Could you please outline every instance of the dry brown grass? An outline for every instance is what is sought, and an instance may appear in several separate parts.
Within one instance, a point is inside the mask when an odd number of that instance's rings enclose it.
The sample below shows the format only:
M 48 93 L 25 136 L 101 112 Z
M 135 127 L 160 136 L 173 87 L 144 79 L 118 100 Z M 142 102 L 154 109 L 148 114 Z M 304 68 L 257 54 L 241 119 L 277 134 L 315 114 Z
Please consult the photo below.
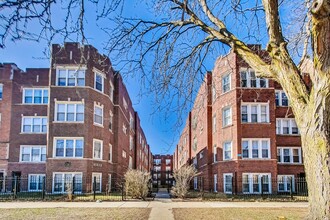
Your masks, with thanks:
M 278 217 L 284 217 L 288 220 L 298 220 L 303 219 L 307 214 L 308 209 L 304 208 L 193 208 L 174 208 L 173 212 L 175 220 L 185 220 L 192 219 L 197 220 L 201 219 L 206 220 L 217 220 L 215 219 L 224 220 L 272 220 L 281 219 Z
M 76 219 L 80 220 L 87 219 L 99 220 L 103 219 L 120 220 L 141 220 L 148 219 L 151 209 L 145 208 L 47 208 L 41 209 L 38 208 L 34 209 L 0 209 L 0 219 L 13 219 L 22 220 L 29 219 L 34 220 L 55 219 L 59 219 L 64 220 L 69 219 L 71 220 Z

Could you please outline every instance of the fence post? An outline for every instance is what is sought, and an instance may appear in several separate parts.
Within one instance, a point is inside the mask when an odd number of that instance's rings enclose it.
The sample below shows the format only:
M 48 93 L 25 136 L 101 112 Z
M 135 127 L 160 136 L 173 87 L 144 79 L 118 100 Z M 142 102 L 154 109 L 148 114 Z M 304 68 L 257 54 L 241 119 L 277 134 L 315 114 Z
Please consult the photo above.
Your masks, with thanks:
M 293 183 L 292 185 L 293 181 L 291 176 L 290 178 L 290 196 L 292 201 L 293 199 Z
M 122 189 L 122 201 L 125 201 L 124 194 L 124 183 L 123 181 L 121 185 Z
M 263 176 L 261 176 L 261 196 L 263 197 L 264 192 L 263 187 L 264 179 L 263 181 Z
M 13 194 L 15 200 L 17 197 L 17 176 L 15 176 L 14 179 L 14 187 L 13 191 L 14 195 Z
M 72 195 L 74 195 L 75 187 L 75 176 L 73 176 L 72 181 Z
M 93 200 L 96 200 L 96 176 L 94 176 L 93 181 Z
M 233 191 L 234 187 L 234 179 L 232 175 L 231 180 L 232 189 L 231 192 L 232 190 L 231 194 L 233 195 L 234 193 L 234 189 Z
M 43 176 L 42 181 L 42 200 L 46 199 L 45 198 L 45 176 Z

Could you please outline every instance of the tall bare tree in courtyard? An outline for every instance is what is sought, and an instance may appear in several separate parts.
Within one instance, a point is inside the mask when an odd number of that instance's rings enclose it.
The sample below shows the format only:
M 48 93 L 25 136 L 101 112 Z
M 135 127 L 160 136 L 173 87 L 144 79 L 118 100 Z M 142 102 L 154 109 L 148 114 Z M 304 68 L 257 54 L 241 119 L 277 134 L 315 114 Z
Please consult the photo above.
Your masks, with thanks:
M 309 190 L 309 219 L 330 219 L 330 213 L 330 0 L 285 1 L 269 0 L 244 1 L 238 0 L 209 1 L 203 0 L 161 0 L 153 4 L 158 10 L 158 14 L 154 14 L 152 18 L 147 19 L 139 18 L 114 18 L 112 13 L 120 9 L 124 10 L 125 3 L 119 0 L 112 3 L 104 4 L 100 1 L 94 0 L 61 2 L 68 12 L 64 27 L 57 27 L 52 20 L 51 15 L 53 1 L 25 1 L 7 1 L 0 3 L 0 10 L 8 12 L 0 14 L 1 20 L 0 38 L 4 47 L 6 39 L 17 39 L 24 38 L 37 40 L 41 38 L 61 34 L 66 37 L 73 33 L 80 35 L 83 42 L 86 38 L 84 22 L 85 4 L 92 4 L 99 8 L 98 13 L 98 18 L 109 19 L 108 21 L 116 24 L 115 28 L 102 27 L 109 35 L 107 47 L 109 51 L 130 66 L 132 70 L 139 70 L 144 78 L 151 82 L 150 88 L 164 98 L 175 91 L 180 95 L 192 95 L 193 87 L 189 83 L 193 84 L 197 72 L 203 70 L 205 62 L 220 44 L 227 45 L 244 59 L 256 72 L 257 76 L 271 78 L 280 83 L 288 97 L 301 134 L 304 162 Z M 289 23 L 286 18 L 299 6 L 302 10 L 296 15 L 301 18 L 301 28 L 304 38 L 297 40 L 295 45 L 301 48 L 301 61 L 305 59 L 311 47 L 312 71 L 308 73 L 312 83 L 308 86 L 303 79 L 300 66 L 289 49 L 288 44 L 292 38 L 285 36 L 284 29 Z M 240 17 L 241 21 L 252 20 L 254 24 L 262 24 L 258 26 L 251 25 L 248 29 L 253 35 L 264 28 L 266 35 L 263 39 L 268 41 L 267 48 L 271 61 L 266 62 L 247 46 L 245 42 L 239 38 L 240 33 L 235 33 L 235 27 L 242 24 L 231 22 Z M 37 20 L 43 27 L 39 33 L 32 33 L 23 28 L 25 24 Z M 68 21 L 75 18 L 71 14 L 75 9 L 77 14 L 74 28 L 68 28 Z M 293 8 L 281 12 L 289 5 Z

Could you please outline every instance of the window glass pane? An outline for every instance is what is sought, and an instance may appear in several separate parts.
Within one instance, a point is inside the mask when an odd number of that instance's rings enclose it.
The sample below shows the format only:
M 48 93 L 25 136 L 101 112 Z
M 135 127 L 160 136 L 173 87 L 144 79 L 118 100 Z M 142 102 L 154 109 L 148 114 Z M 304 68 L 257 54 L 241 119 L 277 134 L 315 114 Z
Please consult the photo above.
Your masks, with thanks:
M 25 89 L 25 92 L 24 103 L 32 103 L 33 101 L 32 96 L 33 98 L 33 90 L 31 89 Z
M 101 143 L 97 141 L 95 141 L 94 144 L 94 158 L 100 159 L 101 157 Z
M 96 80 L 95 84 L 95 88 L 100 91 L 102 92 L 103 90 L 103 77 L 101 75 L 97 74 L 96 75 L 96 79 L 94 80 Z
M 82 157 L 83 155 L 83 140 L 76 140 L 76 144 L 75 157 Z
M 64 140 L 56 140 L 56 156 L 59 157 L 63 157 L 64 155 Z
M 76 74 L 77 74 L 75 70 L 69 70 L 68 73 L 68 86 L 75 86 L 75 82 Z
M 252 71 L 250 73 L 250 79 L 251 87 L 256 87 L 256 80 L 255 73 L 256 72 Z
M 75 121 L 74 115 L 76 114 L 74 114 L 75 110 L 75 105 L 73 104 L 67 104 L 67 121 Z
M 32 118 L 23 118 L 23 132 L 31 132 L 32 130 Z
M 33 118 L 33 132 L 41 132 L 41 118 Z
M 47 118 L 42 118 L 42 132 L 47 132 Z
M 21 156 L 22 160 L 23 161 L 30 161 L 30 157 L 31 149 L 30 147 L 23 147 L 22 150 L 22 158 Z
M 258 147 L 258 141 L 252 141 L 252 158 L 258 158 L 258 152 L 259 154 Z
M 46 147 L 42 147 L 41 150 L 41 161 L 46 161 Z
M 43 91 L 43 103 L 48 103 L 48 90 L 46 89 L 44 90 Z
M 291 122 L 292 130 L 292 134 L 298 134 L 299 132 L 297 126 L 297 125 L 294 119 L 292 119 Z
M 282 162 L 281 159 L 281 150 L 279 147 L 277 150 L 277 158 L 278 162 Z
M 279 92 L 275 92 L 275 100 L 276 106 L 279 106 L 279 101 L 280 95 L 279 97 Z
M 282 106 L 288 106 L 288 100 L 286 95 L 283 91 L 282 93 Z
M 73 147 L 74 141 L 72 140 L 66 140 L 66 152 L 65 156 L 68 157 L 73 157 L 73 149 L 74 145 Z
M 62 174 L 55 174 L 54 177 L 54 192 L 62 192 L 63 190 L 63 182 L 64 182 Z
M 283 149 L 283 162 L 290 162 L 290 149 Z
M 268 143 L 268 141 L 264 141 L 263 139 L 262 144 L 262 158 L 268 158 L 269 149 L 268 151 L 269 148 Z
M 243 105 L 242 104 L 241 108 L 242 122 L 248 122 L 248 121 L 247 106 Z
M 242 144 L 242 149 L 243 153 L 242 157 L 244 158 L 248 158 L 249 156 L 249 148 L 248 141 L 243 141 Z
M 247 72 L 246 71 L 242 71 L 240 75 L 241 75 L 241 87 L 247 87 Z
M 34 103 L 40 104 L 41 102 L 42 104 L 42 90 L 39 90 L 35 89 L 34 92 Z
M 36 161 L 34 162 L 40 161 L 40 155 L 41 157 L 40 152 L 40 148 L 32 148 L 32 161 Z
M 37 176 L 35 175 L 30 175 L 29 183 L 30 181 L 29 189 L 32 190 L 37 190 Z
M 300 161 L 299 153 L 299 149 L 292 149 L 293 155 L 293 162 L 295 163 L 299 163 Z
M 252 105 L 251 108 L 251 122 L 258 122 L 258 106 L 256 106 Z
M 282 126 L 283 134 L 289 134 L 289 121 L 287 120 L 282 120 Z

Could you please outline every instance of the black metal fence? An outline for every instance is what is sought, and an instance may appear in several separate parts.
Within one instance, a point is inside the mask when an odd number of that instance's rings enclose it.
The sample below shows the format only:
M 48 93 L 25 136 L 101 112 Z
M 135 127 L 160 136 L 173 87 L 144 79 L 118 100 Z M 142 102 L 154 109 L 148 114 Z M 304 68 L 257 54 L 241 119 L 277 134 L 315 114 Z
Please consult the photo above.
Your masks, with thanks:
M 220 182 L 212 180 L 207 182 L 203 177 L 199 177 L 191 180 L 191 188 L 188 194 L 187 198 L 195 198 L 221 200 L 256 200 L 261 199 L 274 200 L 308 201 L 308 193 L 306 178 L 298 178 L 288 177 L 275 179 L 271 179 L 266 177 L 240 179 L 236 179 L 232 177 L 224 179 Z
M 97 176 L 83 178 L 81 175 L 75 175 L 47 177 L 39 175 L 30 175 L 27 177 L 4 177 L 0 179 L 0 201 L 9 200 L 56 200 L 79 201 L 94 201 L 98 200 L 121 201 L 127 199 L 124 188 L 124 181 L 121 179 L 116 179 L 96 177 Z

